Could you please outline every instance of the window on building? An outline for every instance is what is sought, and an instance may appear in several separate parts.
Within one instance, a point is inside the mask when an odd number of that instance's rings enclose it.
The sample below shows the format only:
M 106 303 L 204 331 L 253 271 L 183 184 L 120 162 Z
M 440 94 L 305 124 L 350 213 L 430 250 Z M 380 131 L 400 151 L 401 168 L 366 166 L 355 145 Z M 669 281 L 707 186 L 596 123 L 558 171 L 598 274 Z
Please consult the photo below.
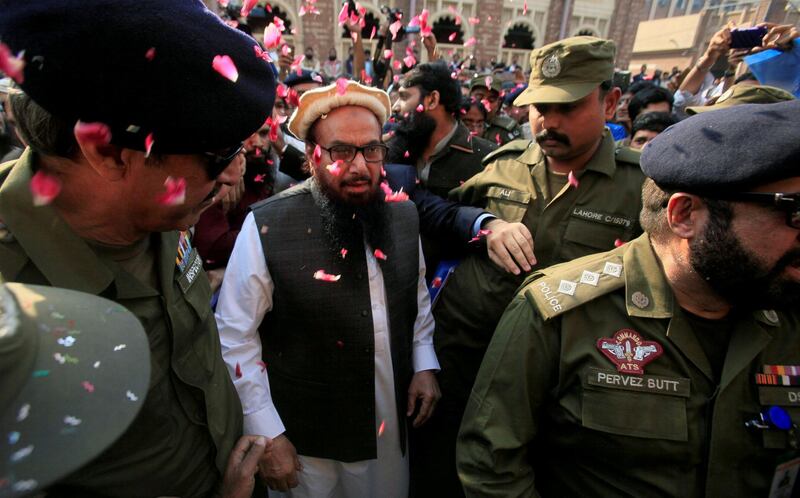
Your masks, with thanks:
M 458 44 L 460 45 L 464 43 L 464 36 L 460 26 L 455 24 L 455 18 L 448 16 L 446 16 L 439 19 L 433 23 L 432 30 L 435 38 L 438 44 Z M 452 35 L 456 32 L 455 36 Z
M 504 39 L 503 48 L 528 49 L 528 50 L 533 49 L 535 38 L 529 26 L 523 23 L 518 23 L 511 27 L 506 33 Z

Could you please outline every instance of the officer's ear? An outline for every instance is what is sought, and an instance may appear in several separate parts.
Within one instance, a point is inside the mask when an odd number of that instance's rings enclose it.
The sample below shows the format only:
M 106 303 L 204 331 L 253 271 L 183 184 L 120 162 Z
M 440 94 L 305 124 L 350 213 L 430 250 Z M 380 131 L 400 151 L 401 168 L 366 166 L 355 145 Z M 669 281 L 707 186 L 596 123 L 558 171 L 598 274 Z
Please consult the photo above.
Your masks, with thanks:
M 603 100 L 604 112 L 606 121 L 612 121 L 614 118 L 617 109 L 618 103 L 621 97 L 621 91 L 618 87 L 614 87 L 607 91 Z
M 667 222 L 671 232 L 678 237 L 682 239 L 691 239 L 700 235 L 704 224 L 703 220 L 708 218 L 708 211 L 700 197 L 691 194 L 678 192 L 671 195 L 668 201 L 666 210 Z
M 424 102 L 424 106 L 425 110 L 433 110 L 440 105 L 440 94 L 438 90 L 434 90 L 425 97 Z
M 101 177 L 111 181 L 118 180 L 124 176 L 127 164 L 123 154 L 123 149 L 115 145 L 100 143 L 90 137 L 86 137 L 76 133 L 75 138 L 82 154 L 89 166 L 97 172 Z

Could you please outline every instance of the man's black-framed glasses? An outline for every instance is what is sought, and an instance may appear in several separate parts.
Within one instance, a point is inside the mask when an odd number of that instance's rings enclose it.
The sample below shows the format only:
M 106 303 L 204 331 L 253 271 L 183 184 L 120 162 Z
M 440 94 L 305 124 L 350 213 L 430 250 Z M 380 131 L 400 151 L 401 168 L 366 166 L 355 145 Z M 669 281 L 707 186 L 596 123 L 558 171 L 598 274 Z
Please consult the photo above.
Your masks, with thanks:
M 772 206 L 786 213 L 786 222 L 789 227 L 800 229 L 800 192 L 792 193 L 764 192 L 740 192 L 742 193 L 720 194 L 714 195 L 710 197 L 722 200 L 748 202 Z
M 215 152 L 206 152 L 204 154 L 208 161 L 208 166 L 207 170 L 209 178 L 216 179 L 230 164 L 234 159 L 244 148 L 244 144 L 243 142 L 224 150 Z
M 338 161 L 349 162 L 354 160 L 359 151 L 361 152 L 366 162 L 380 162 L 384 160 L 388 152 L 388 147 L 383 144 L 369 144 L 362 147 L 346 144 L 338 144 L 327 148 L 319 145 L 321 149 L 329 153 L 333 161 Z

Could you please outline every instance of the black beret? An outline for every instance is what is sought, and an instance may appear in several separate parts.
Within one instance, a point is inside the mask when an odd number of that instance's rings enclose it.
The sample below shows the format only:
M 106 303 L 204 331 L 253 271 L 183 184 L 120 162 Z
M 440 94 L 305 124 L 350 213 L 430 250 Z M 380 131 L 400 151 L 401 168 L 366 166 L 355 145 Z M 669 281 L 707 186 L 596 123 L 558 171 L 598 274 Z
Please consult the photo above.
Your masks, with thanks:
M 46 0 L 24 1 L 0 0 L 0 38 L 15 54 L 24 50 L 25 67 L 22 88 L 33 100 L 51 113 L 69 121 L 102 122 L 110 127 L 114 145 L 145 151 L 145 138 L 152 133 L 154 153 L 178 154 L 219 151 L 240 143 L 260 127 L 271 113 L 275 90 L 275 80 L 269 63 L 257 56 L 256 40 L 228 26 L 198 0 Z M 230 58 L 238 71 L 238 79 L 234 82 L 218 73 L 211 65 L 217 56 Z
M 321 87 L 328 83 L 324 75 L 315 71 L 312 71 L 305 69 L 299 71 L 293 70 L 288 74 L 283 83 L 287 86 L 292 87 L 299 84 L 315 82 L 320 84 Z
M 747 104 L 696 115 L 667 128 L 644 147 L 640 162 L 643 172 L 663 189 L 715 193 L 742 191 L 760 185 L 800 175 L 800 100 L 771 104 Z

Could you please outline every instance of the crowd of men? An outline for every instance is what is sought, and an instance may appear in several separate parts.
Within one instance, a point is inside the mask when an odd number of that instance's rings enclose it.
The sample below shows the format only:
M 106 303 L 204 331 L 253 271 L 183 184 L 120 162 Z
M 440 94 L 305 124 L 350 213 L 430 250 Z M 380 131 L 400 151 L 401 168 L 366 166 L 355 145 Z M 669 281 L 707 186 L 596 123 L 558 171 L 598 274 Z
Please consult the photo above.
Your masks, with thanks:
M 762 84 L 739 62 L 745 51 L 731 51 L 731 27 L 722 28 L 690 71 L 648 75 L 646 67 L 625 87 L 615 85 L 615 44 L 609 40 L 579 35 L 532 50 L 527 84 L 517 84 L 500 71 L 481 75 L 444 61 L 430 32 L 420 39 L 430 58 L 396 78 L 378 78 L 366 64 L 355 9 L 344 20 L 354 39 L 353 81 L 333 52 L 322 68 L 307 51 L 305 68 L 266 54 L 265 47 L 194 0 L 48 1 L 6 4 L 0 20 L 0 69 L 8 75 L 3 91 L 6 162 L 0 165 L 0 413 L 0 496 L 441 497 L 478 496 L 797 496 L 800 457 L 800 104 L 790 92 Z M 800 40 L 793 26 L 767 25 L 762 43 L 746 53 L 790 48 Z M 722 56 L 732 65 L 717 82 L 709 70 Z M 383 26 L 381 44 L 392 44 L 388 26 Z

